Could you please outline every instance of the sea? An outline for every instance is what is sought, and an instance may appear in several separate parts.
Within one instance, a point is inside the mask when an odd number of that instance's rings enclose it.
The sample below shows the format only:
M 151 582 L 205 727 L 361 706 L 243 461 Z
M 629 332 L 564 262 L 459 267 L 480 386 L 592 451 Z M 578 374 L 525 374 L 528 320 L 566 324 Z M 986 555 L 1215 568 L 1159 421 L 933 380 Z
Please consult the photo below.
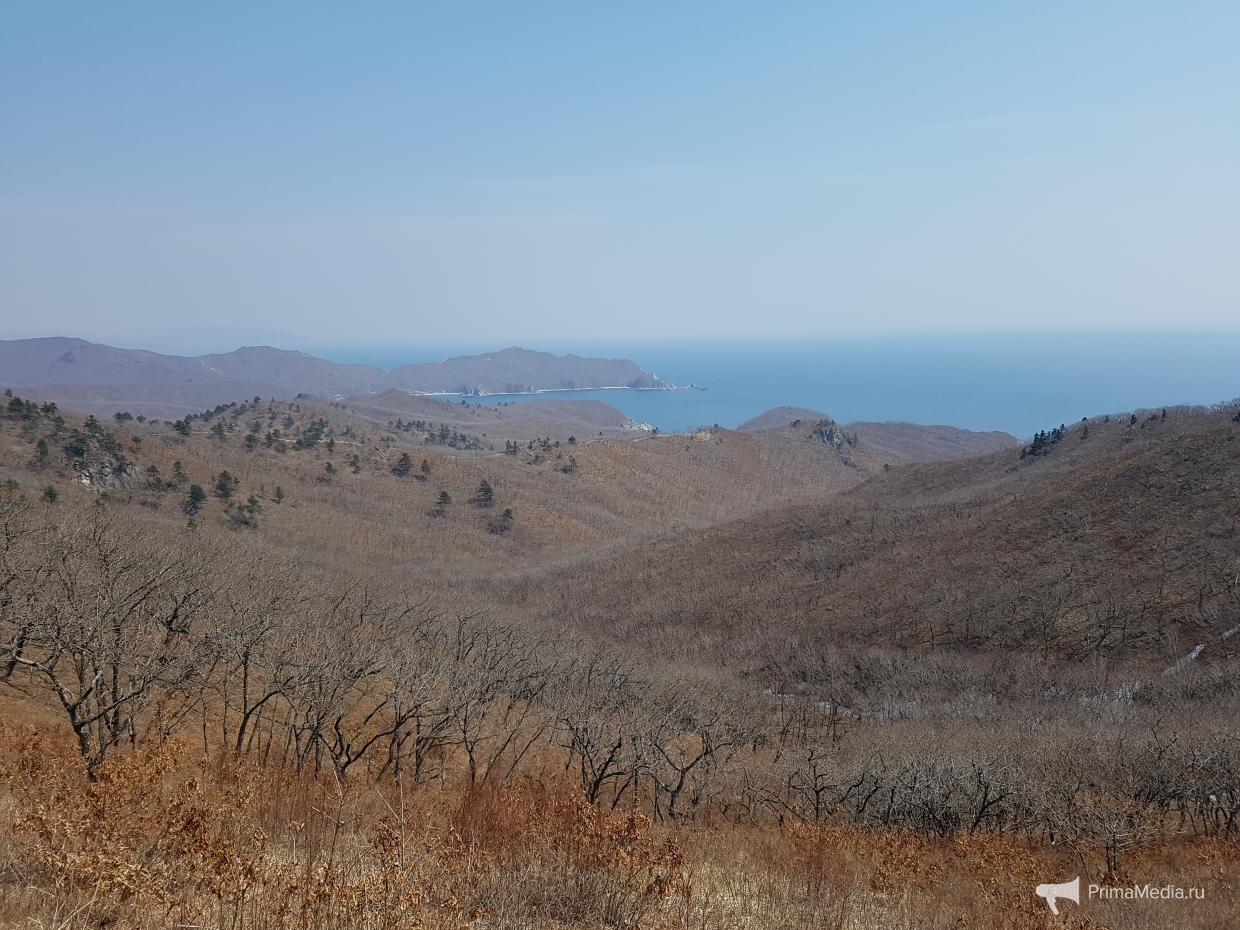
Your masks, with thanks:
M 525 402 L 539 398 L 597 399 L 616 407 L 634 420 L 669 432 L 682 432 L 716 424 L 730 429 L 775 406 L 797 406 L 819 411 L 838 421 L 893 421 L 948 425 L 974 430 L 1002 430 L 1021 438 L 1087 417 L 1179 405 L 1214 405 L 1240 398 L 1240 334 L 1112 334 L 880 337 L 684 344 L 523 345 L 555 353 L 630 359 L 664 381 L 681 386 L 676 390 L 609 389 L 463 398 L 471 403 Z M 317 348 L 314 354 L 341 362 L 362 362 L 383 367 L 496 350 L 495 346 L 442 349 L 411 346 L 376 349 Z

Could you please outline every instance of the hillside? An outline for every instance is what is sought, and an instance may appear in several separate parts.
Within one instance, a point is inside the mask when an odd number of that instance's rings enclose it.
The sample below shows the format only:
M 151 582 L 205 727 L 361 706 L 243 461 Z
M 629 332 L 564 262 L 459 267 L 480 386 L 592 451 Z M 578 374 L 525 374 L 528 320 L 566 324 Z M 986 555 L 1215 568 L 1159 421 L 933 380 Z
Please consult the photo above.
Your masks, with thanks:
M 32 432 L 10 436 L 0 464 L 19 484 L 41 479 L 61 483 L 66 497 L 88 500 L 103 492 L 139 507 L 137 513 L 160 523 L 184 524 L 177 491 L 146 480 L 151 465 L 165 478 L 179 461 L 185 476 L 178 493 L 195 481 L 207 488 L 221 468 L 240 478 L 238 494 L 257 492 L 267 515 L 255 521 L 258 540 L 304 554 L 321 551 L 331 559 L 378 568 L 413 564 L 430 573 L 442 562 L 467 568 L 479 557 L 538 561 L 678 524 L 702 526 L 800 497 L 850 487 L 882 465 L 821 443 L 794 443 L 725 431 L 706 431 L 693 437 L 655 436 L 634 428 L 619 412 L 596 402 L 534 401 L 487 408 L 392 392 L 374 397 L 377 407 L 307 398 L 289 402 L 242 403 L 187 421 L 188 436 L 166 422 L 106 421 L 87 437 L 68 427 L 46 433 L 48 458 L 39 460 Z M 481 508 L 468 503 L 483 477 L 495 488 L 495 506 Z M 510 507 L 517 517 L 509 532 L 493 533 L 495 516 Z M 435 512 L 434 501 L 442 490 L 461 503 L 444 516 Z M 227 523 L 221 507 L 208 503 L 198 520 Z M 392 473 L 405 453 L 412 457 L 414 471 L 403 478 Z M 280 505 L 271 498 L 276 485 L 286 494 Z M 418 469 L 427 460 L 429 477 Z
M 978 432 L 948 426 L 890 422 L 854 422 L 839 424 L 825 414 L 801 407 L 777 407 L 742 423 L 737 431 L 780 435 L 796 440 L 815 441 L 834 444 L 847 442 L 888 460 L 887 464 L 903 462 L 926 462 L 965 459 L 1016 446 L 1019 442 L 1014 436 L 1000 431 Z
M 487 572 L 506 578 L 506 562 L 540 569 L 519 583 L 543 593 L 563 587 L 546 571 L 563 560 L 583 592 L 596 583 L 610 587 L 558 608 L 617 630 L 649 611 L 652 625 L 668 629 L 669 609 L 683 620 L 735 614 L 730 588 L 714 575 L 746 580 L 742 599 L 759 604 L 767 590 L 777 612 L 802 627 L 841 622 L 850 636 L 863 636 L 864 625 L 806 565 L 833 565 L 844 589 L 873 607 L 884 597 L 936 603 L 939 588 L 1000 587 L 985 568 L 1010 546 L 1038 566 L 1065 525 L 1078 497 L 1095 533 L 1119 519 L 1148 521 L 1123 531 L 1125 538 L 1158 532 L 1195 537 L 1163 512 L 1171 500 L 1126 503 L 1126 469 L 1189 471 L 1211 487 L 1228 488 L 1227 452 L 1235 426 L 1228 414 L 1187 411 L 1101 418 L 1078 424 L 1036 453 L 991 434 L 948 432 L 947 452 L 1000 445 L 999 451 L 953 461 L 929 461 L 944 428 L 881 424 L 835 425 L 828 419 L 752 432 L 706 430 L 687 436 L 660 436 L 641 431 L 616 410 L 596 402 L 537 401 L 486 406 L 393 392 L 358 397 L 235 404 L 184 422 L 185 435 L 168 422 L 104 421 L 92 429 L 53 425 L 42 415 L 12 418 L 0 459 L 4 480 L 52 482 L 67 496 L 89 501 L 102 492 L 160 524 L 185 522 L 168 477 L 177 461 L 187 482 L 209 486 L 222 468 L 239 479 L 238 494 L 256 493 L 267 512 L 252 531 L 255 538 L 295 553 L 322 550 L 348 565 L 454 564 L 472 587 L 472 560 L 500 558 Z M 1072 559 L 1076 580 L 1113 569 L 1087 567 L 1111 549 L 1088 536 Z M 439 491 L 467 503 L 483 478 L 495 491 L 491 507 L 457 506 L 446 515 L 434 511 Z M 1232 506 L 1225 496 L 1196 507 L 1223 523 L 1203 538 L 1218 539 Z M 599 612 L 640 592 L 653 604 L 623 618 Z M 494 534 L 493 516 L 510 508 L 517 518 L 510 529 Z M 206 503 L 198 522 L 225 518 L 224 507 Z M 957 641 L 955 627 L 938 625 L 931 642 Z M 631 575 L 668 578 L 655 586 L 631 584 Z M 597 546 L 604 546 L 606 570 L 590 568 Z M 393 472 L 406 454 L 416 467 L 405 477 Z M 985 637 L 1014 641 L 991 626 Z M 1202 572 L 1216 557 L 1197 553 Z M 888 623 L 905 610 L 882 609 Z M 510 608 L 515 602 L 507 589 L 499 598 Z
M 853 434 L 825 419 L 754 432 L 702 431 L 691 436 L 650 436 L 604 404 L 546 401 L 482 407 L 392 392 L 343 400 L 240 404 L 191 422 L 185 436 L 164 422 L 45 432 L 46 456 L 33 448 L 38 419 L 10 436 L 0 458 L 5 480 L 50 480 L 69 501 L 107 494 L 143 519 L 174 526 L 185 521 L 177 496 L 189 482 L 208 487 L 226 469 L 264 511 L 248 530 L 255 541 L 304 557 L 448 583 L 472 602 L 492 602 L 553 624 L 563 616 L 626 642 L 648 642 L 653 654 L 687 659 L 763 676 L 798 665 L 811 642 L 891 647 L 1023 650 L 1072 658 L 1103 652 L 1115 661 L 1172 662 L 1167 631 L 1178 641 L 1213 616 L 1200 635 L 1215 638 L 1240 620 L 1224 597 L 1234 548 L 1234 423 L 1229 414 L 1181 410 L 1083 421 L 1037 450 L 1020 445 L 953 462 L 924 462 L 938 428 L 906 428 L 929 436 L 901 461 L 897 448 L 877 449 L 876 431 Z M 222 500 L 203 504 L 198 523 L 235 523 Z M 732 627 L 746 616 L 779 616 L 776 627 Z M 783 647 L 753 636 L 789 629 L 800 631 Z M 475 491 L 485 479 L 495 498 L 480 507 Z M 1186 587 L 1168 587 L 1168 576 L 1196 579 Z M 177 465 L 183 475 L 179 489 L 166 479 Z M 445 511 L 435 505 L 441 491 L 455 503 Z M 983 449 L 994 437 L 964 434 Z M 414 466 L 400 476 L 402 455 Z M 1162 539 L 1145 549 L 1134 540 Z
M 555 390 L 596 389 L 610 387 L 625 387 L 637 389 L 656 389 L 666 386 L 653 375 L 643 371 L 631 361 L 618 359 L 583 358 L 572 354 L 560 356 L 517 348 L 510 348 L 495 353 L 446 359 L 435 363 L 401 366 L 390 373 L 392 384 L 404 390 L 426 392 L 445 391 L 464 394 L 508 394 Z
M 792 406 L 779 406 L 768 410 L 741 423 L 737 428 L 740 432 L 756 432 L 764 430 L 788 427 L 794 421 L 804 421 L 809 422 L 830 419 L 827 414 L 809 408 Z
M 929 472 L 917 464 L 890 470 L 829 499 L 798 504 L 608 555 L 606 572 L 574 566 L 572 586 L 549 577 L 526 582 L 542 602 L 548 589 L 561 593 L 547 611 L 569 615 L 623 641 L 648 640 L 659 653 L 732 666 L 741 655 L 751 657 L 739 670 L 769 687 L 796 686 L 808 696 L 840 684 L 816 680 L 815 661 L 838 651 L 874 648 L 978 655 L 987 652 L 1082 662 L 1098 657 L 1153 677 L 1200 644 L 1200 662 L 1234 658 L 1234 643 L 1223 635 L 1240 623 L 1234 567 L 1240 559 L 1239 428 L 1230 412 L 1158 419 L 1159 436 L 1125 442 L 1129 417 L 1111 434 L 1095 428 L 1085 440 L 1069 432 L 1060 448 L 1035 457 L 1013 450 L 959 464 L 972 483 L 936 489 L 937 479 L 958 466 L 937 466 Z M 504 595 L 520 604 L 524 588 L 511 588 Z
M 188 358 L 94 344 L 81 339 L 55 338 L 0 341 L 0 388 L 12 389 L 20 396 L 35 396 L 90 413 L 110 415 L 118 409 L 154 418 L 175 418 L 235 400 L 257 396 L 285 399 L 304 393 L 328 397 L 395 390 L 426 393 L 490 394 L 612 387 L 655 389 L 667 386 L 628 360 L 560 356 L 515 348 L 478 356 L 463 356 L 432 363 L 404 365 L 390 371 L 367 365 L 337 364 L 302 353 L 265 347 L 245 347 L 229 353 Z
M 173 423 L 89 417 L 10 396 L 0 418 L 0 636 L 3 645 L 0 916 L 81 910 L 93 925 L 219 924 L 257 913 L 270 927 L 327 926 L 341 913 L 425 926 L 586 927 L 621 921 L 668 928 L 831 925 L 844 907 L 863 925 L 936 926 L 949 888 L 955 925 L 1041 928 L 1049 918 L 1029 888 L 1066 870 L 1094 882 L 1180 880 L 1212 895 L 1178 925 L 1205 928 L 1233 924 L 1240 761 L 1240 588 L 1240 412 L 1180 409 L 1096 418 L 1013 445 L 1001 436 L 962 437 L 992 451 L 951 462 L 923 460 L 964 446 L 937 428 L 813 422 L 667 437 L 634 430 L 603 404 L 470 405 L 395 393 L 236 403 Z M 1142 914 L 1113 911 L 1106 926 L 1144 930 Z M 142 894 L 98 875 L 142 875 Z
M 449 401 L 435 397 L 413 394 L 400 390 L 389 390 L 379 394 L 349 396 L 338 402 L 351 413 L 392 424 L 391 430 L 410 421 L 427 421 L 487 437 L 493 442 L 512 440 L 525 442 L 535 437 L 565 440 L 575 436 L 584 439 L 602 436 L 613 438 L 631 438 L 649 433 L 617 409 L 598 401 L 539 400 L 516 402 L 500 402 L 490 405 Z

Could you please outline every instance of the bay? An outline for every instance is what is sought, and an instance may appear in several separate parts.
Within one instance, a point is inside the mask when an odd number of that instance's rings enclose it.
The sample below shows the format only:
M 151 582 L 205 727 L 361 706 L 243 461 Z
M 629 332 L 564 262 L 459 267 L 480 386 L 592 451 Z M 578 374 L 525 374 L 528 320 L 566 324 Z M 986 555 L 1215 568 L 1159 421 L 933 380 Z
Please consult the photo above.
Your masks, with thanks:
M 666 381 L 680 385 L 696 384 L 697 390 L 644 391 L 617 389 L 465 398 L 472 403 L 524 402 L 540 398 L 597 399 L 616 407 L 636 421 L 657 427 L 664 432 L 681 432 L 716 423 L 729 429 L 774 406 L 801 406 L 820 411 L 841 422 L 860 420 L 945 424 L 975 430 L 1003 430 L 1022 438 L 1083 417 L 1178 405 L 1212 405 L 1240 396 L 1240 334 L 1099 334 L 835 338 L 742 343 L 620 344 L 529 346 L 558 353 L 629 358 Z M 496 349 L 493 345 L 432 353 L 425 347 L 319 350 L 332 360 L 366 362 L 388 368 L 403 363 Z

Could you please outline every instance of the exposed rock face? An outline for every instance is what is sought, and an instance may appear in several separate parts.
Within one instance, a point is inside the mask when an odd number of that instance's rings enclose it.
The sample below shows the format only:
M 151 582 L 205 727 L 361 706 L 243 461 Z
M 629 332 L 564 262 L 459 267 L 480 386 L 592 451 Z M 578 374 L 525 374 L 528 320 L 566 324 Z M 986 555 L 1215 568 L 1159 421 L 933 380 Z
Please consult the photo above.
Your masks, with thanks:
M 828 418 L 818 422 L 808 438 L 819 441 L 838 450 L 845 446 L 852 447 L 857 446 L 857 434 L 845 431 Z
M 114 466 L 103 462 L 92 464 L 81 462 L 74 462 L 72 467 L 79 482 L 92 489 L 102 490 L 120 487 L 145 487 L 145 479 L 135 479 L 126 466 L 122 465 Z
M 145 476 L 134 472 L 121 444 L 113 434 L 105 430 L 93 417 L 89 417 L 83 427 L 74 429 L 65 436 L 61 449 L 63 459 L 78 481 L 89 488 L 101 490 L 120 487 L 133 488 L 146 487 L 147 480 Z

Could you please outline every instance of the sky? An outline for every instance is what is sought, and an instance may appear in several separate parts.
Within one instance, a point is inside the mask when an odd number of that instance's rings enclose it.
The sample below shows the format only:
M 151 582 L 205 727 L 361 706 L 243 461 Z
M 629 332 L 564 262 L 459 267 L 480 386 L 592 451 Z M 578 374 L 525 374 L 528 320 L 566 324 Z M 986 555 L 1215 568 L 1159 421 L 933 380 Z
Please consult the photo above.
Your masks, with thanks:
M 1237 333 L 1240 320 L 1240 3 L 721 3 L 77 4 L 0 2 L 0 339 L 61 334 L 185 353 L 264 343 L 287 347 L 559 347 L 863 336 L 1104 332 Z

